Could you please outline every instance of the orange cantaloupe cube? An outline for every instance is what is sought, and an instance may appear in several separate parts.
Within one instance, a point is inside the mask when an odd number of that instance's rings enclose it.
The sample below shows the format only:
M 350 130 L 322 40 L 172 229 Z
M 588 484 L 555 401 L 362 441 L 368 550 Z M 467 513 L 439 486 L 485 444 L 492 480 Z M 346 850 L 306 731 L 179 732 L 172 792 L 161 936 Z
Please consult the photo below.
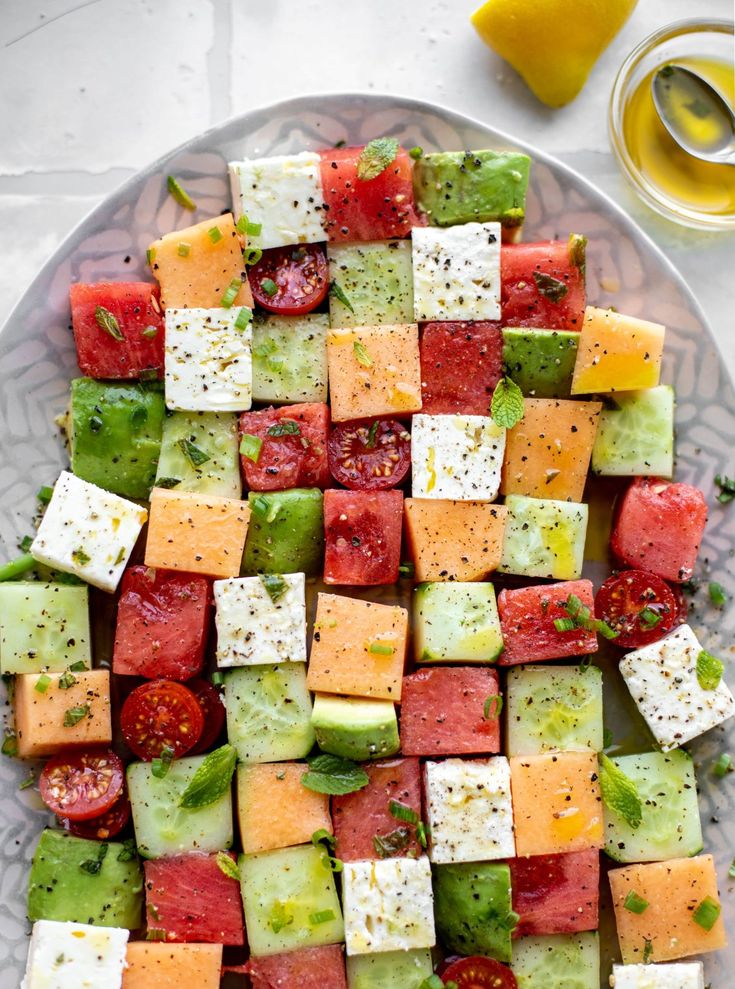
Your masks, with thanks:
M 52 755 L 68 748 L 97 745 L 108 745 L 112 740 L 110 686 L 110 675 L 108 670 L 87 670 L 73 673 L 76 682 L 65 688 L 58 686 L 63 673 L 23 674 L 16 677 L 14 705 L 18 755 L 24 758 Z M 76 720 L 84 708 L 84 713 Z
M 693 919 L 698 906 L 708 897 L 719 904 L 715 865 L 711 854 L 647 864 L 636 864 L 609 871 L 620 949 L 625 964 L 669 961 L 722 948 L 728 943 L 722 916 L 718 917 L 711 929 L 707 931 Z M 649 904 L 641 914 L 624 907 L 625 900 L 632 891 Z
M 499 566 L 502 554 L 503 536 L 507 514 L 506 507 L 484 502 L 408 498 L 404 501 L 406 533 L 415 570 L 415 580 L 420 582 L 452 580 L 457 581 L 482 581 Z
M 248 284 L 243 254 L 246 239 L 238 233 L 231 212 L 199 222 L 192 226 L 166 234 L 150 246 L 152 272 L 160 284 L 161 302 L 164 308 L 216 308 L 222 305 L 222 298 L 234 280 L 241 279 L 242 285 L 232 305 L 253 307 L 252 293 Z
M 329 331 L 327 339 L 331 411 L 333 422 L 380 415 L 403 414 L 419 411 L 422 405 L 418 329 L 417 324 L 392 324 L 354 328 L 334 328 Z
M 598 778 L 599 770 L 596 752 L 553 752 L 539 755 L 512 757 L 510 761 L 513 810 L 518 856 L 555 854 L 602 847 L 604 843 L 602 802 Z
M 323 829 L 331 834 L 333 830 L 329 810 L 329 796 L 310 790 L 300 780 L 309 767 L 305 763 L 284 762 L 275 764 L 239 765 L 237 773 L 237 798 L 238 816 L 243 852 L 250 853 L 265 851 L 307 843 L 315 832 Z
M 251 510 L 246 502 L 236 499 L 154 488 L 151 495 L 149 520 L 144 564 L 149 567 L 197 573 L 219 578 L 239 576 L 242 557 Z
M 307 679 L 310 691 L 387 699 L 396 702 L 400 700 L 408 631 L 408 613 L 406 609 L 332 594 L 319 593 Z
M 126 967 L 123 974 L 122 989 L 220 989 L 223 947 L 219 944 L 185 943 L 171 943 L 144 941 L 128 942 L 126 953 Z
M 507 433 L 500 492 L 504 495 L 517 494 L 532 497 L 581 502 L 602 405 L 600 402 L 525 398 L 523 419 Z
M 636 318 L 605 309 L 587 307 L 579 339 L 571 390 L 571 395 L 634 390 L 652 388 L 659 384 L 665 332 L 663 325 Z

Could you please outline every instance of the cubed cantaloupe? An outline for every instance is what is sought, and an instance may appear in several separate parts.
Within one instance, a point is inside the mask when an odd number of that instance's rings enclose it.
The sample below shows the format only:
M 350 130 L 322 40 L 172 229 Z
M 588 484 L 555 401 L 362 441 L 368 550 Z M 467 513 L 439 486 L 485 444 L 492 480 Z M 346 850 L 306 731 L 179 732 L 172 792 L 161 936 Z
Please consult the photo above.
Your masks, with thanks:
M 309 768 L 305 763 L 283 762 L 274 764 L 239 765 L 237 773 L 237 806 L 242 846 L 245 853 L 261 852 L 310 842 L 313 833 L 322 829 L 332 833 L 332 825 L 329 810 L 329 797 L 302 786 L 301 778 Z
M 123 974 L 122 989 L 220 989 L 223 946 L 219 944 L 185 943 L 169 943 L 150 941 L 130 941 L 126 950 L 126 967 Z
M 36 674 L 21 674 L 16 677 L 15 696 L 15 715 L 18 755 L 22 757 L 33 757 L 51 755 L 71 747 L 109 744 L 112 738 L 111 723 L 110 675 L 108 670 L 86 670 L 73 673 L 75 683 L 62 688 L 59 684 L 62 673 Z
M 720 915 L 708 931 L 696 921 L 697 909 L 706 898 L 719 905 L 715 867 L 711 854 L 647 864 L 636 864 L 609 871 L 620 948 L 624 963 L 662 962 L 718 949 L 726 946 L 727 940 L 723 919 Z M 624 906 L 626 898 L 633 893 L 648 904 L 640 914 Z
M 663 325 L 636 318 L 605 309 L 587 307 L 578 346 L 571 391 L 571 395 L 634 390 L 652 388 L 659 384 L 665 329 Z
M 400 698 L 408 632 L 408 613 L 406 609 L 336 595 L 320 593 L 318 600 L 307 680 L 308 689 L 319 692 L 381 698 L 398 702 Z
M 222 299 L 233 281 L 242 279 L 242 285 L 231 305 L 253 307 L 253 298 L 247 279 L 245 263 L 243 257 L 244 237 L 237 232 L 231 212 L 202 221 L 190 227 L 168 233 L 151 244 L 149 251 L 151 268 L 160 285 L 161 301 L 164 308 L 216 308 L 222 306 Z
M 421 409 L 421 377 L 419 353 L 418 328 L 414 323 L 330 329 L 327 339 L 331 411 L 334 422 L 373 416 L 411 413 Z
M 420 582 L 449 580 L 462 581 L 481 581 L 497 568 L 501 560 L 504 530 L 507 511 L 503 506 L 482 502 L 408 498 L 404 501 L 406 529 L 411 554 L 415 567 L 415 579 Z
M 151 495 L 150 512 L 145 557 L 146 566 L 150 567 L 199 573 L 219 578 L 239 576 L 242 556 L 250 517 L 250 508 L 247 502 L 230 498 L 154 488 Z
M 500 490 L 502 494 L 518 494 L 530 497 L 581 502 L 602 405 L 598 402 L 574 401 L 541 398 L 537 399 L 525 398 L 523 419 L 507 433 L 502 478 Z
M 539 755 L 514 757 L 510 759 L 512 793 L 517 855 L 521 856 L 563 853 L 602 847 L 604 843 L 603 824 L 603 811 L 598 776 L 599 770 L 596 752 L 553 752 Z

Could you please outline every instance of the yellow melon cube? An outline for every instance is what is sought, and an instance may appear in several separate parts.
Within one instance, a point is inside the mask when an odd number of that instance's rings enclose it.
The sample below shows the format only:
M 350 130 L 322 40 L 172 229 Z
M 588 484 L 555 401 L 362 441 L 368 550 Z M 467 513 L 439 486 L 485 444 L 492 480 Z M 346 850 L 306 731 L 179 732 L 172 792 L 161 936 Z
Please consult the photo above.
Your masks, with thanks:
M 319 593 L 307 680 L 308 689 L 319 692 L 379 698 L 396 701 L 400 700 L 408 631 L 408 613 L 406 609 L 331 594 Z
M 222 306 L 222 299 L 233 281 L 241 280 L 242 284 L 231 305 L 253 307 L 253 298 L 247 279 L 246 268 L 243 257 L 244 238 L 237 231 L 232 214 L 226 213 L 180 230 L 171 232 L 150 245 L 151 268 L 160 285 L 161 301 L 164 308 L 216 308 Z
M 604 844 L 602 803 L 598 778 L 599 770 L 596 752 L 553 752 L 539 755 L 510 758 L 513 808 L 517 855 L 521 856 L 563 853 L 592 848 L 601 848 Z
M 636 864 L 609 871 L 620 949 L 625 964 L 669 961 L 722 948 L 728 943 L 722 917 L 717 915 L 719 900 L 714 862 L 711 855 L 696 856 L 648 864 Z M 626 898 L 633 893 L 648 904 L 641 913 L 625 908 Z M 697 909 L 707 900 L 702 913 Z
M 311 790 L 301 784 L 301 778 L 308 769 L 305 763 L 284 762 L 275 764 L 239 765 L 237 773 L 237 795 L 238 815 L 243 852 L 250 853 L 272 850 L 309 842 L 314 832 L 323 829 L 332 834 L 332 825 L 329 810 L 329 796 Z
M 500 490 L 503 495 L 516 494 L 532 497 L 581 502 L 602 405 L 596 402 L 525 398 L 523 419 L 507 433 L 502 477 Z
M 505 507 L 485 502 L 409 498 L 404 501 L 406 529 L 411 554 L 415 567 L 415 579 L 420 582 L 449 580 L 458 581 L 482 581 L 499 566 L 502 554 L 503 536 L 507 511 Z
M 96 745 L 108 745 L 112 739 L 110 688 L 110 675 L 108 670 L 87 670 L 73 673 L 76 682 L 65 688 L 58 686 L 63 673 L 35 674 L 24 674 L 16 676 L 15 697 L 15 715 L 18 755 L 22 757 L 34 757 L 52 755 L 67 748 Z
M 621 314 L 610 310 L 587 307 L 579 341 L 571 390 L 571 395 L 632 390 L 651 388 L 659 384 L 665 329 L 663 325 Z
M 422 404 L 418 333 L 417 324 L 395 324 L 354 328 L 333 328 L 328 335 L 328 365 L 332 420 L 339 421 L 382 415 L 404 414 L 420 410 Z
M 225 497 L 201 495 L 194 492 L 176 492 L 168 489 L 154 488 L 151 495 L 150 513 L 145 556 L 146 567 L 179 570 L 222 578 L 239 576 L 241 562 L 251 510 L 246 502 Z
M 123 974 L 122 989 L 216 989 L 220 988 L 223 946 L 218 944 L 174 943 L 138 941 L 128 943 L 126 951 L 126 967 Z

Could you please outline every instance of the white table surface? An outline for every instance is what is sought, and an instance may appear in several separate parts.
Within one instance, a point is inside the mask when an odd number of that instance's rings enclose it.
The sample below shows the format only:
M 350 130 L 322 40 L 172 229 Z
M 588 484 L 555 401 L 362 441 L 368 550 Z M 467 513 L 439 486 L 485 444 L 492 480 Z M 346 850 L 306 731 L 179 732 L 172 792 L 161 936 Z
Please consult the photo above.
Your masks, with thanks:
M 41 264 L 63 237 L 97 202 L 140 167 L 191 136 L 236 113 L 283 98 L 311 92 L 382 91 L 430 99 L 481 119 L 551 152 L 589 178 L 629 210 L 679 268 L 702 303 L 731 372 L 735 375 L 735 340 L 731 283 L 735 266 L 735 235 L 696 232 L 663 220 L 640 203 L 619 172 L 609 146 L 606 125 L 608 99 L 615 73 L 627 53 L 654 29 L 692 15 L 732 18 L 732 0 L 641 0 L 629 21 L 601 58 L 580 97 L 565 109 L 549 110 L 536 101 L 515 72 L 482 44 L 467 20 L 477 0 L 0 0 L 0 231 L 0 323 Z

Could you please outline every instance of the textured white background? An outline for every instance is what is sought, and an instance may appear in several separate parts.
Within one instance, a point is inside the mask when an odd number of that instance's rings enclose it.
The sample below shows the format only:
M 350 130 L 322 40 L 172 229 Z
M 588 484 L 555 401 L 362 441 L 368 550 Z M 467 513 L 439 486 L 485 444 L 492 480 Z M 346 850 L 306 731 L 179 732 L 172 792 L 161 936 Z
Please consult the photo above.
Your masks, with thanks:
M 481 44 L 467 20 L 479 0 L 85 0 L 0 0 L 0 288 L 0 323 L 51 250 L 86 212 L 133 171 L 182 141 L 233 114 L 279 99 L 311 92 L 372 90 L 416 96 L 464 111 L 553 153 L 594 181 L 630 211 L 677 264 L 704 307 L 731 371 L 735 373 L 735 338 L 731 286 L 735 257 L 735 236 L 689 231 L 657 217 L 639 202 L 619 174 L 609 146 L 606 127 L 607 103 L 615 72 L 628 51 L 654 29 L 688 16 L 733 17 L 732 0 L 640 0 L 633 16 L 598 63 L 582 95 L 569 107 L 552 112 L 537 102 L 514 72 Z

